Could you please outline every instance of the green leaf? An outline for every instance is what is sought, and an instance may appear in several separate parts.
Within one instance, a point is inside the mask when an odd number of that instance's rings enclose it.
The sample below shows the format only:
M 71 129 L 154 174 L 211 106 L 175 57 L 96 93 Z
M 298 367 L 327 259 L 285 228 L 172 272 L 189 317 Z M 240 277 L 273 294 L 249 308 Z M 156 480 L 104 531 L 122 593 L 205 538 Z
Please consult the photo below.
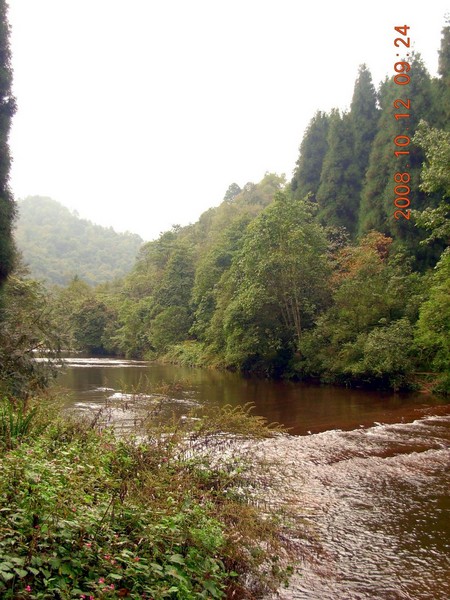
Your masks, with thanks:
M 61 560 L 57 557 L 53 557 L 55 558 L 50 559 L 49 563 L 52 568 L 54 569 L 58 569 L 61 564 Z
M 176 567 L 172 566 L 168 565 L 170 566 L 166 566 L 165 573 L 170 576 L 175 578 L 187 584 L 187 580 L 185 576 L 181 573 L 179 571 Z
M 210 580 L 206 580 L 204 581 L 203 582 L 203 586 L 206 590 L 210 592 L 212 596 L 217 598 L 222 596 L 222 594 L 215 584 Z
M 64 562 L 66 563 L 62 563 L 60 567 L 59 572 L 64 575 L 72 575 L 74 572 L 70 563 Z
M 15 573 L 21 578 L 25 577 L 27 575 L 27 571 L 24 570 L 19 568 L 14 568 Z
M 176 564 L 185 565 L 185 561 L 183 556 L 179 554 L 174 554 L 169 557 L 169 561 Z
M 157 572 L 162 574 L 163 570 L 162 566 L 157 563 L 150 563 L 150 565 L 153 571 Z

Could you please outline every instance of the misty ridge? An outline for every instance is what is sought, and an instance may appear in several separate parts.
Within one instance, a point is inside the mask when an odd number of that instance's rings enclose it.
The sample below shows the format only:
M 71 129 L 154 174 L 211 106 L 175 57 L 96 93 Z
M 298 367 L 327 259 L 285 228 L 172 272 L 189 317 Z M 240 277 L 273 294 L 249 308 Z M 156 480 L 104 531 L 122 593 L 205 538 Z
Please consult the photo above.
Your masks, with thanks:
M 113 229 L 94 224 L 87 220 L 79 218 L 76 212 L 73 213 L 56 201 L 46 197 L 34 196 L 18 201 L 18 215 L 15 231 L 15 240 L 33 277 L 48 284 L 66 285 L 76 276 L 93 286 L 122 277 L 131 270 L 143 241 L 139 235 L 130 233 L 117 233 Z

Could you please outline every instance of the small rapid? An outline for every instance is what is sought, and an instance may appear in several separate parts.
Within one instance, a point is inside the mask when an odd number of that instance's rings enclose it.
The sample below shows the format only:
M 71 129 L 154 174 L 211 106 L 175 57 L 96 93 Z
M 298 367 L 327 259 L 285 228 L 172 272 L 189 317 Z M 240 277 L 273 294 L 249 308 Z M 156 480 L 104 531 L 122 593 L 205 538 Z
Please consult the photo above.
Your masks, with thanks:
M 273 449 L 284 466 L 286 480 L 300 501 L 302 517 L 308 525 L 305 540 L 300 540 L 302 558 L 289 589 L 279 592 L 282 599 L 335 600 L 398 600 L 402 599 L 427 600 L 448 600 L 450 596 L 450 500 L 449 496 L 450 470 L 450 414 L 425 416 L 410 423 L 381 424 L 349 431 L 332 430 L 307 436 L 278 438 Z
M 77 356 L 68 360 L 58 382 L 70 392 L 64 407 L 92 419 L 101 408 L 108 421 L 121 428 L 135 428 L 150 411 L 165 411 L 170 416 L 185 417 L 193 407 L 210 403 L 220 406 L 253 403 L 257 414 L 290 427 L 290 433 L 262 442 L 263 452 L 278 461 L 277 476 L 300 521 L 299 557 L 289 590 L 280 590 L 280 600 L 450 600 L 450 405 L 442 398 L 425 394 L 390 394 L 287 382 L 277 382 L 241 377 L 237 374 L 107 358 L 86 358 Z M 150 391 L 141 388 L 141 380 L 148 381 Z M 165 390 L 161 395 L 153 392 L 161 387 Z M 129 394 L 139 388 L 141 394 Z M 266 501 L 271 504 L 269 489 Z

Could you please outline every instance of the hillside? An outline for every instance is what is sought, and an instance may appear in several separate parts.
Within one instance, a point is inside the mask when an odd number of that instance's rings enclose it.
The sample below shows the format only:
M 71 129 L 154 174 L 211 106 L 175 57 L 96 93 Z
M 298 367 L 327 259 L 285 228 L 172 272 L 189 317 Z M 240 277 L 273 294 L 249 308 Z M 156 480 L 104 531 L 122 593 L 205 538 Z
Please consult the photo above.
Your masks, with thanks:
M 31 271 L 32 276 L 51 284 L 66 285 L 75 275 L 92 285 L 103 283 L 123 276 L 132 269 L 138 250 L 144 241 L 136 234 L 115 232 L 112 228 L 103 227 L 81 218 L 56 201 L 46 197 L 34 196 L 18 201 L 18 216 L 15 234 L 16 243 Z

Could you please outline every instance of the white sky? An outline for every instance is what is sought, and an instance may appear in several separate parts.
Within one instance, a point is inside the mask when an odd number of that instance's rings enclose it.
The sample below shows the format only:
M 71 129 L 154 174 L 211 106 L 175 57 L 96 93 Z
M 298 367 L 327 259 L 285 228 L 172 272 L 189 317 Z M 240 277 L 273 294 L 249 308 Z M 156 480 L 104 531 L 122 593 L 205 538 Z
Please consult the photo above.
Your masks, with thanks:
M 432 75 L 436 75 L 442 26 L 450 7 L 448 0 L 394 2 L 390 0 L 367 1 L 233 0 L 10 0 L 11 43 L 13 52 L 14 90 L 19 106 L 9 139 L 13 160 L 11 184 L 16 199 L 31 195 L 48 195 L 96 223 L 138 233 L 145 239 L 153 239 L 173 225 L 195 222 L 203 211 L 220 203 L 230 183 L 259 182 L 267 171 L 292 175 L 304 129 L 316 111 L 349 107 L 359 64 L 366 62 L 376 85 L 387 75 L 392 75 L 396 55 L 394 26 L 408 24 L 412 44 L 422 55 Z

